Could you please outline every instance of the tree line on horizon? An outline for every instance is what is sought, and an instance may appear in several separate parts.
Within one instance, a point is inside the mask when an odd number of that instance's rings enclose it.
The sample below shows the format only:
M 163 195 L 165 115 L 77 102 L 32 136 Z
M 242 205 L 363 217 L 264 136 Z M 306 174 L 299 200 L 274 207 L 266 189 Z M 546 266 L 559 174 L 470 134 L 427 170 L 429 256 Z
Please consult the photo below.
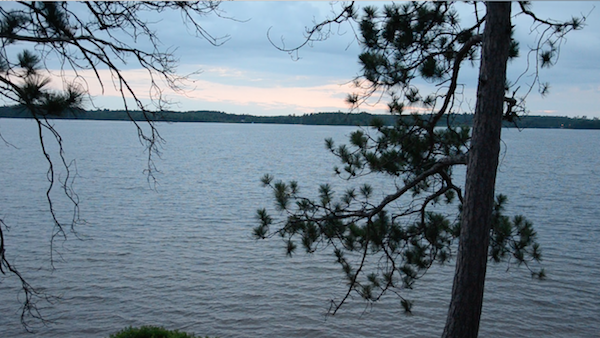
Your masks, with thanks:
M 397 116 L 389 114 L 372 114 L 364 112 L 357 113 L 331 112 L 322 112 L 299 115 L 260 116 L 245 114 L 232 114 L 220 111 L 200 110 L 183 112 L 175 111 L 162 111 L 154 113 L 153 120 L 157 122 L 192 122 L 215 123 L 253 123 L 276 124 L 327 125 L 364 126 L 371 125 L 375 119 L 379 120 L 385 125 L 391 126 L 396 123 Z M 596 117 L 590 119 L 585 116 L 579 117 L 554 116 L 527 115 L 521 117 L 513 123 L 504 121 L 504 127 L 531 128 L 596 129 L 600 129 L 600 119 Z M 123 110 L 104 110 L 71 110 L 64 115 L 51 117 L 55 119 L 106 120 L 123 121 L 131 121 L 131 118 L 143 122 L 146 118 L 142 111 L 131 111 L 127 112 Z M 16 106 L 8 107 L 0 107 L 0 118 L 33 118 L 30 112 Z M 472 126 L 473 114 L 463 113 L 465 114 L 450 114 L 446 117 L 454 125 Z M 446 125 L 447 121 L 440 121 L 439 125 Z M 404 120 L 411 115 L 403 115 Z

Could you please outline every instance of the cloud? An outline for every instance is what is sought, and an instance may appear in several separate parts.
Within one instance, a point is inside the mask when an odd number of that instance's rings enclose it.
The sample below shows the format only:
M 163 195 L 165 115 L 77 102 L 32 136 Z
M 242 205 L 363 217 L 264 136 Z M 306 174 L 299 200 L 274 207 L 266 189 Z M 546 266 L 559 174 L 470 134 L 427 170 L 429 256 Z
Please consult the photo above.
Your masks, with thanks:
M 262 87 L 240 86 L 224 84 L 218 84 L 206 81 L 196 81 L 197 89 L 187 94 L 188 98 L 199 101 L 220 102 L 225 102 L 243 105 L 256 104 L 263 107 L 267 110 L 283 107 L 289 107 L 304 113 L 320 111 L 341 110 L 345 110 L 349 108 L 340 97 L 352 91 L 348 85 L 328 84 L 310 87 L 276 87 L 266 88 Z
M 200 71 L 185 84 L 187 91 L 180 93 L 167 90 L 162 93 L 180 104 L 173 109 L 182 110 L 220 110 L 233 113 L 247 113 L 257 115 L 298 114 L 322 111 L 349 110 L 343 99 L 353 90 L 348 83 L 361 71 L 358 62 L 359 47 L 354 40 L 354 34 L 350 25 L 335 27 L 329 39 L 302 48 L 299 61 L 293 61 L 288 54 L 277 50 L 267 39 L 267 30 L 276 42 L 282 37 L 288 47 L 302 42 L 306 27 L 327 17 L 332 9 L 328 3 L 316 2 L 222 2 L 226 14 L 242 21 L 229 20 L 211 16 L 202 18 L 203 27 L 213 35 L 230 35 L 231 39 L 219 47 L 212 46 L 205 41 L 191 36 L 182 24 L 180 14 L 174 14 L 160 19 L 158 32 L 166 48 L 177 47 L 176 56 L 180 58 L 179 72 L 185 74 Z M 528 98 L 528 107 L 532 112 L 545 111 L 552 114 L 600 116 L 597 75 L 600 70 L 597 60 L 600 53 L 600 10 L 594 10 L 583 30 L 570 33 L 562 49 L 558 65 L 540 72 L 542 82 L 550 82 L 551 88 L 550 95 L 543 100 L 533 91 Z M 586 14 L 596 4 L 588 2 L 533 2 L 533 10 L 543 18 L 569 19 L 571 15 Z M 98 105 L 113 109 L 123 109 L 118 92 L 114 88 L 110 74 L 101 72 L 105 85 L 104 94 L 91 73 L 81 72 L 88 88 Z M 525 53 L 535 37 L 530 34 L 531 24 L 523 15 L 514 19 L 517 24 L 516 38 L 521 41 L 522 57 L 510 63 L 509 78 L 514 80 L 526 67 Z M 143 69 L 125 69 L 123 73 L 138 94 L 147 100 L 150 96 L 150 80 Z M 460 82 L 465 84 L 465 102 L 474 104 L 478 66 L 470 67 L 465 64 L 461 70 Z M 365 105 L 360 109 L 383 114 L 388 110 L 382 102 L 373 107 Z M 472 7 L 460 3 L 464 23 L 472 17 Z M 521 79 L 520 95 L 533 80 L 529 75 Z M 419 86 L 424 93 L 431 88 Z M 515 5 L 512 12 L 519 11 Z
M 350 83 L 343 83 L 342 78 L 338 81 L 331 80 L 327 82 L 313 81 L 313 85 L 299 86 L 289 85 L 299 80 L 305 80 L 309 78 L 301 75 L 279 80 L 282 85 L 271 79 L 274 75 L 270 73 L 264 73 L 262 78 L 257 77 L 255 73 L 229 67 L 212 67 L 193 79 L 184 83 L 184 91 L 179 92 L 168 89 L 166 83 L 162 83 L 163 95 L 167 98 L 182 102 L 178 107 L 182 110 L 203 110 L 207 104 L 214 107 L 216 103 L 231 109 L 226 112 L 239 113 L 247 113 L 259 115 L 290 114 L 299 114 L 330 111 L 346 111 L 350 108 L 345 102 L 345 96 L 353 91 Z M 73 72 L 65 72 L 66 78 L 80 82 L 97 103 L 104 108 L 121 109 L 120 94 L 107 70 L 101 70 L 99 74 L 105 87 L 102 87 L 92 71 L 80 71 L 76 79 Z M 149 74 L 144 70 L 124 70 L 122 73 L 138 97 L 149 103 L 151 90 Z M 365 106 L 361 110 L 383 113 L 387 108 L 384 104 L 380 103 L 373 106 Z M 57 89 L 61 89 L 61 82 L 56 77 L 51 86 Z M 251 112 L 247 112 L 248 107 L 254 107 Z M 257 107 L 264 111 L 256 111 Z

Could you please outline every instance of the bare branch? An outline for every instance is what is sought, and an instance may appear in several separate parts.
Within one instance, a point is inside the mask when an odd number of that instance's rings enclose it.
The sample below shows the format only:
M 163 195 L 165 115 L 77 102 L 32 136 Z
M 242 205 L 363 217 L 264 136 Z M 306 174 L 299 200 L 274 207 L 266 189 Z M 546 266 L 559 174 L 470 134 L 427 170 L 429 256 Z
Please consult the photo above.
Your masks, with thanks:
M 290 48 L 286 47 L 282 38 L 281 45 L 277 45 L 272 39 L 270 35 L 271 27 L 267 30 L 267 38 L 273 47 L 281 51 L 286 52 L 295 60 L 299 59 L 298 53 L 300 49 L 314 42 L 323 41 L 327 39 L 331 36 L 331 25 L 336 24 L 341 24 L 355 19 L 355 6 L 354 8 L 355 1 L 353 1 L 349 4 L 343 4 L 341 10 L 333 18 L 329 18 L 316 24 L 310 28 L 306 28 L 306 31 L 304 35 L 304 41 L 298 45 Z
M 81 71 L 90 70 L 104 93 L 106 81 L 101 75 L 106 69 L 111 76 L 112 84 L 121 96 L 125 110 L 135 126 L 140 142 L 148 152 L 145 172 L 150 183 L 155 181 L 155 156 L 160 156 L 160 146 L 164 142 L 153 122 L 153 110 L 165 108 L 168 103 L 163 95 L 162 83 L 171 90 L 181 93 L 186 77 L 178 74 L 176 69 L 177 63 L 173 49 L 164 49 L 154 28 L 156 24 L 145 19 L 146 14 L 173 12 L 179 12 L 183 22 L 192 34 L 205 40 L 215 46 L 222 45 L 228 37 L 216 37 L 203 28 L 199 18 L 211 14 L 226 18 L 218 7 L 219 1 L 206 1 L 184 2 L 177 1 L 155 2 L 150 1 L 132 2 L 31 2 L 19 1 L 10 9 L 0 8 L 0 95 L 8 101 L 13 102 L 29 112 L 36 122 L 40 147 L 48 166 L 46 199 L 54 227 L 50 243 L 51 266 L 54 266 L 54 254 L 59 253 L 54 248 L 54 242 L 58 237 L 66 239 L 69 232 L 76 235 L 75 226 L 80 221 L 78 197 L 72 186 L 77 174 L 75 162 L 67 160 L 62 138 L 49 119 L 72 109 L 82 109 L 83 97 L 89 86 Z M 5 254 L 4 236 L 2 239 L 0 269 L 2 273 L 11 273 L 20 279 L 25 297 L 22 315 L 24 325 L 27 318 L 43 320 L 35 304 L 36 299 L 46 297 L 27 283 L 17 268 L 10 264 Z M 150 103 L 155 109 L 145 104 L 141 94 L 137 93 L 123 71 L 132 61 L 147 72 L 149 77 Z M 72 219 L 66 223 L 58 216 L 51 193 L 58 187 L 73 205 Z M 59 68 L 57 77 L 63 81 L 63 91 L 59 92 L 48 89 L 49 77 L 58 64 Z M 11 52 L 23 46 L 32 46 L 33 52 L 26 50 L 16 60 Z M 141 110 L 144 121 L 134 121 L 131 110 Z M 57 158 L 47 148 L 48 142 L 55 142 L 58 147 Z M 57 176 L 57 169 L 67 173 L 63 180 Z M 75 74 L 74 82 L 68 81 L 70 71 Z M 91 94 L 87 93 L 90 103 L 94 104 Z M 0 235 L 5 225 L 2 221 L 0 225 Z

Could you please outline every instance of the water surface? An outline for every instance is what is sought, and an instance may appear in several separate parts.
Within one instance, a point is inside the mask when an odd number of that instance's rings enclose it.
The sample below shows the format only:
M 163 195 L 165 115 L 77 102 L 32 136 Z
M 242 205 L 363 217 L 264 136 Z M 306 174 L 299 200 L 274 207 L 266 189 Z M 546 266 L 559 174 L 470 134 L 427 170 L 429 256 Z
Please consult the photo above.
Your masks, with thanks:
M 63 298 L 59 303 L 42 307 L 43 314 L 54 322 L 46 327 L 35 327 L 40 337 L 104 337 L 124 327 L 153 324 L 209 336 L 230 337 L 428 337 L 441 335 L 450 295 L 453 266 L 433 269 L 410 296 L 415 302 L 413 316 L 404 316 L 398 298 L 390 297 L 370 308 L 356 298 L 335 317 L 326 317 L 330 299 L 343 297 L 344 280 L 332 257 L 324 254 L 285 256 L 281 241 L 256 241 L 251 238 L 255 209 L 273 204 L 268 190 L 260 187 L 260 177 L 267 172 L 283 180 L 296 179 L 308 195 L 321 183 L 336 182 L 332 174 L 334 159 L 325 149 L 323 140 L 329 136 L 342 143 L 354 127 L 199 123 L 159 124 L 160 132 L 167 142 L 157 163 L 157 190 L 152 190 L 143 172 L 147 157 L 131 123 L 102 121 L 56 121 L 56 125 L 65 140 L 67 156 L 75 160 L 78 176 L 74 186 L 80 196 L 82 216 L 87 222 L 76 227 L 82 240 L 70 235 L 68 241 L 58 241 L 55 271 L 49 268 L 49 244 L 52 228 L 45 200 L 46 169 L 33 121 L 2 119 L 0 132 L 14 147 L 0 143 L 0 217 L 11 227 L 6 239 L 7 253 L 31 283 Z M 600 237 L 600 133 L 596 131 L 505 129 L 497 190 L 510 196 L 508 210 L 526 215 L 535 224 L 543 249 L 547 281 L 532 281 L 526 269 L 507 269 L 504 264 L 489 267 L 481 329 L 481 337 L 594 337 L 600 330 L 600 257 L 596 254 Z M 19 324 L 18 284 L 14 278 L 0 278 L 0 337 L 30 337 Z M 59 192 L 55 194 L 57 211 L 66 221 L 71 211 Z M 390 187 L 388 180 L 374 180 L 377 188 Z

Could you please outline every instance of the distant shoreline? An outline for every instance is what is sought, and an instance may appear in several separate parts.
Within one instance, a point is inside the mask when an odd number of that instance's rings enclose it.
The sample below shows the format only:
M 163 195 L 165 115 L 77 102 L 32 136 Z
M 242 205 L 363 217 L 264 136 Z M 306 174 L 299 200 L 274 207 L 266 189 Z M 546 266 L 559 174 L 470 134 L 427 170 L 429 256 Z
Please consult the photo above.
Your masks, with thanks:
M 368 126 L 374 118 L 378 118 L 386 125 L 394 125 L 396 117 L 391 115 L 377 115 L 364 112 L 358 113 L 329 112 L 306 114 L 298 116 L 294 115 L 280 116 L 261 116 L 230 114 L 223 112 L 202 110 L 198 111 L 177 112 L 173 111 L 164 111 L 153 113 L 149 116 L 151 121 L 160 122 L 251 123 L 280 124 L 321 125 Z M 562 116 L 534 116 L 530 115 L 521 117 L 516 124 L 505 122 L 505 127 L 531 128 L 580 129 L 600 129 L 600 118 L 589 119 L 585 117 L 573 118 Z M 69 111 L 60 116 L 53 116 L 47 118 L 55 119 L 117 121 L 147 121 L 141 111 L 132 111 L 128 112 L 121 110 L 103 110 L 85 111 Z M 25 119 L 34 117 L 29 112 L 18 107 L 6 107 L 0 107 L 0 118 L 18 118 Z M 454 125 L 472 125 L 473 114 L 452 114 L 448 116 Z M 445 118 L 440 125 L 445 125 Z

